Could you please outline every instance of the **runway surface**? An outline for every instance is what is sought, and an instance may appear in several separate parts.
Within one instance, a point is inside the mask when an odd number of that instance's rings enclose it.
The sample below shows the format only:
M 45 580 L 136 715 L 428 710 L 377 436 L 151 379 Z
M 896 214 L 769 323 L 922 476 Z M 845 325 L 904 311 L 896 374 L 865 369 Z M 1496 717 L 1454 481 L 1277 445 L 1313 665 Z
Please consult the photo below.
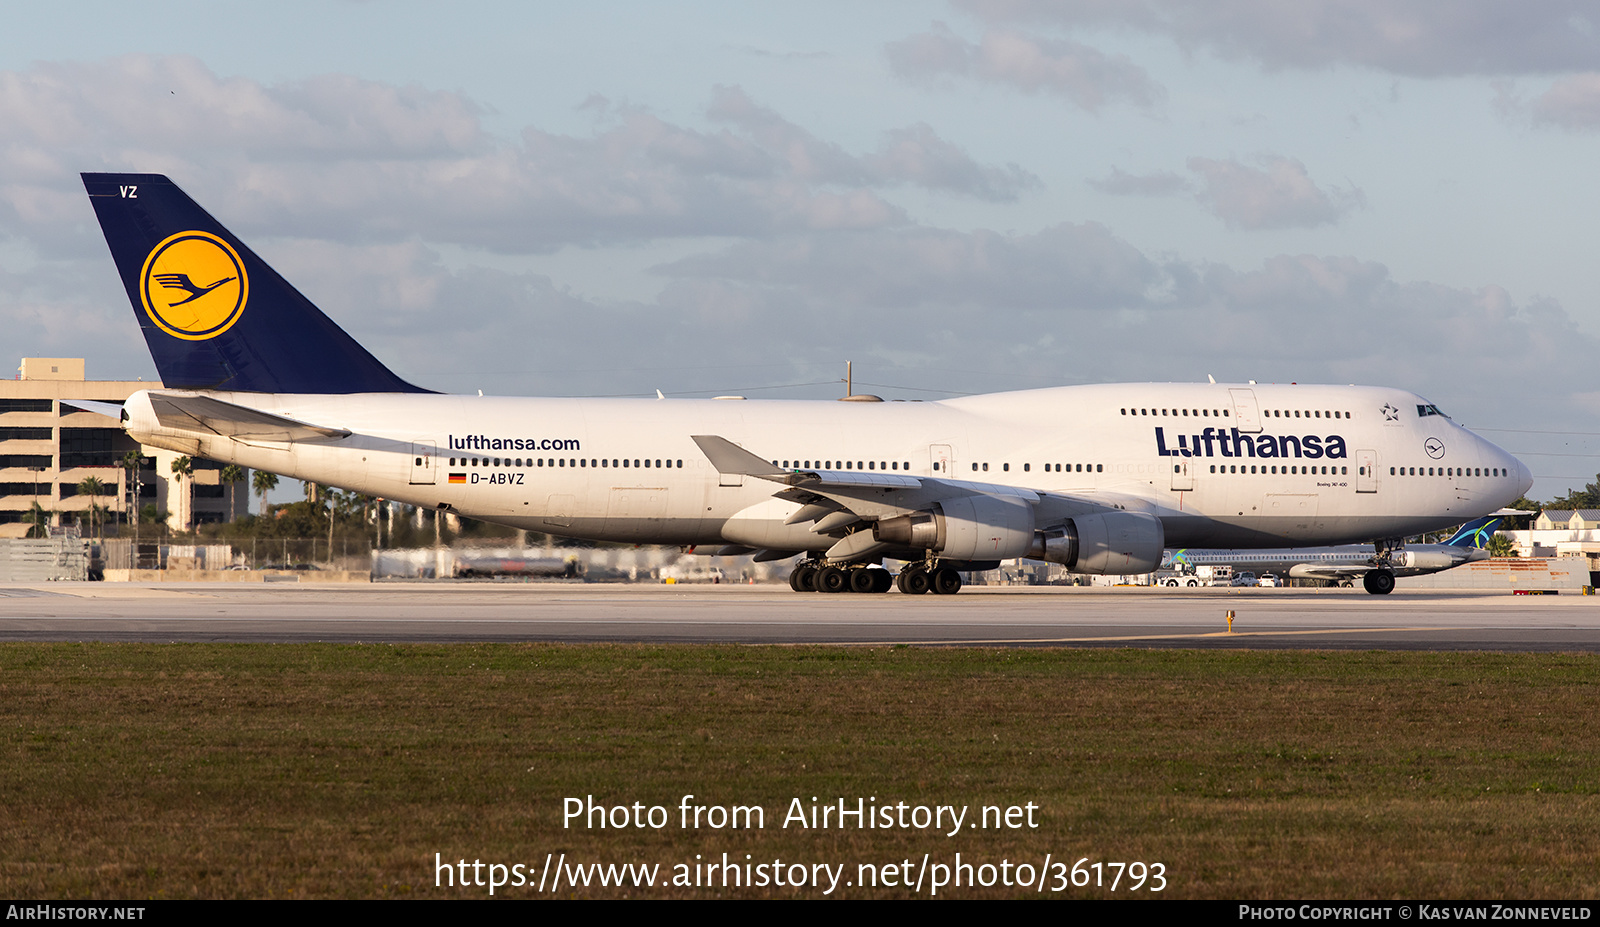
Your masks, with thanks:
M 952 596 L 794 594 L 785 586 L 687 586 L 538 583 L 384 583 L 368 585 L 50 583 L 0 586 L 0 641 L 414 642 L 516 641 L 795 644 L 873 644 L 1542 651 L 1600 651 L 1600 597 L 1402 590 L 1381 598 L 1356 590 L 977 587 Z M 1231 634 L 1224 616 L 1229 609 L 1236 613 Z

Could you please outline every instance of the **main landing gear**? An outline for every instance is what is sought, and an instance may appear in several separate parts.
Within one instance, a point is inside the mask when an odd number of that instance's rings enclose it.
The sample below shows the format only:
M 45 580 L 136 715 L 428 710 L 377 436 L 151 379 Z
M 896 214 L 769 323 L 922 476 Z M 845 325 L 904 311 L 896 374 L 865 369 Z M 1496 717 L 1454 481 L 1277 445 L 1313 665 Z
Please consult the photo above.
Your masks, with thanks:
M 1369 594 L 1384 595 L 1392 592 L 1395 587 L 1395 578 L 1393 573 L 1386 569 L 1375 569 L 1363 574 L 1363 586 Z
M 896 577 L 880 567 L 860 565 L 830 565 L 813 562 L 802 562 L 794 568 L 789 577 L 791 588 L 798 592 L 849 592 L 866 594 L 887 592 L 892 584 L 902 593 L 919 595 L 930 592 L 946 595 L 958 592 L 963 584 L 957 571 L 948 567 L 929 569 L 926 564 L 909 564 Z
M 789 580 L 792 589 L 797 592 L 856 593 L 880 593 L 888 591 L 894 580 L 887 570 L 875 567 L 826 565 L 813 562 L 801 562 L 791 573 Z
M 1387 538 L 1374 541 L 1375 555 L 1370 562 L 1374 568 L 1363 574 L 1363 586 L 1368 593 L 1376 595 L 1387 595 L 1395 589 L 1395 577 L 1392 566 L 1395 553 L 1402 548 L 1403 538 Z
M 947 567 L 936 567 L 931 569 L 925 564 L 910 564 L 897 576 L 897 587 L 901 593 L 918 595 L 930 592 L 940 595 L 950 595 L 959 592 L 962 586 L 960 574 L 954 569 Z

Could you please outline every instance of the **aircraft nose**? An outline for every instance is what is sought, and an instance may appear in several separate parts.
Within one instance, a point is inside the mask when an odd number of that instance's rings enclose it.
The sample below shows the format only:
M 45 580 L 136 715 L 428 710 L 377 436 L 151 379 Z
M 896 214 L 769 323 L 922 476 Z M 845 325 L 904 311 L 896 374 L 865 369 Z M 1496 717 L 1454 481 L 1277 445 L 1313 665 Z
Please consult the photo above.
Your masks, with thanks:
M 1533 482 L 1533 478 L 1529 469 L 1519 460 L 1512 458 L 1515 466 L 1520 488 L 1519 492 L 1519 496 L 1525 497 L 1527 493 L 1531 488 Z

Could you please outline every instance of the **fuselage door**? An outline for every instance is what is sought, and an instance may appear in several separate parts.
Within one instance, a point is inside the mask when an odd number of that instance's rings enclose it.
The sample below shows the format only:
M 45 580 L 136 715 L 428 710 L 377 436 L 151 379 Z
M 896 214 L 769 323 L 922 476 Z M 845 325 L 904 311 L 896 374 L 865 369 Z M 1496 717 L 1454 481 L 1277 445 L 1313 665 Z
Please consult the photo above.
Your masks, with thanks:
M 432 442 L 413 442 L 412 447 L 412 462 L 410 478 L 410 485 L 433 485 L 436 481 L 435 475 L 436 467 L 436 445 Z
M 1194 481 L 1191 461 L 1187 458 L 1176 458 L 1172 464 L 1173 468 L 1171 490 L 1176 491 L 1189 491 L 1194 489 Z
M 1374 450 L 1358 449 L 1355 453 L 1358 469 L 1356 485 L 1356 491 L 1360 493 L 1374 493 L 1378 491 L 1378 481 L 1376 465 L 1377 454 Z
M 1262 430 L 1257 402 L 1252 389 L 1228 389 L 1233 403 L 1233 409 L 1235 420 L 1234 426 L 1242 433 L 1258 433 Z
M 946 478 L 952 478 L 954 461 L 951 445 L 930 445 L 931 473 Z

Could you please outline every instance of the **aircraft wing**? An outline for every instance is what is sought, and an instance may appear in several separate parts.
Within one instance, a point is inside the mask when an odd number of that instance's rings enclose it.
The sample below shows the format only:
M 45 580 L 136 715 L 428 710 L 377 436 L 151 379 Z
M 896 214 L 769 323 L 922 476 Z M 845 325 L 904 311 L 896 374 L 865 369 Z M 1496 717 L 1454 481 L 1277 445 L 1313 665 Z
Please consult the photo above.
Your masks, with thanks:
M 1009 544 L 1023 551 L 1034 540 L 1036 525 L 1092 516 L 1121 520 L 1116 544 L 1097 540 L 1095 550 L 1118 546 L 1125 560 L 1134 547 L 1158 560 L 1161 544 L 1159 520 L 1137 511 L 1143 505 L 1121 497 L 1097 499 L 1036 491 L 1027 488 L 898 473 L 797 469 L 784 469 L 718 436 L 691 436 L 719 472 L 767 480 L 782 486 L 773 496 L 800 505 L 785 521 L 786 526 L 814 521 L 810 531 L 817 539 L 833 538 L 826 555 L 830 559 L 864 558 L 895 546 L 889 539 L 877 540 L 878 530 L 862 530 L 863 523 L 893 520 L 935 509 L 968 513 L 961 517 L 985 523 L 984 536 L 999 544 L 996 535 L 1007 536 Z
M 1303 563 L 1294 565 L 1287 571 L 1287 575 L 1293 578 L 1309 578 L 1341 581 L 1359 579 L 1374 568 L 1372 565 Z
M 253 438 L 261 440 L 291 441 L 312 439 L 343 438 L 351 434 L 350 430 L 316 425 L 204 396 L 151 391 L 148 395 L 155 416 L 162 427 L 182 431 L 202 432 L 237 438 Z
M 777 497 L 820 509 L 814 517 L 835 510 L 847 509 L 858 516 L 876 517 L 902 514 L 940 500 L 978 494 L 1019 498 L 1030 503 L 1038 503 L 1043 497 L 1040 493 L 1020 487 L 890 473 L 809 469 L 783 469 L 720 436 L 691 436 L 719 473 L 745 475 L 781 484 L 789 488 L 775 493 Z M 809 519 L 804 517 L 791 517 L 790 524 Z M 808 513 L 804 507 L 796 516 Z

